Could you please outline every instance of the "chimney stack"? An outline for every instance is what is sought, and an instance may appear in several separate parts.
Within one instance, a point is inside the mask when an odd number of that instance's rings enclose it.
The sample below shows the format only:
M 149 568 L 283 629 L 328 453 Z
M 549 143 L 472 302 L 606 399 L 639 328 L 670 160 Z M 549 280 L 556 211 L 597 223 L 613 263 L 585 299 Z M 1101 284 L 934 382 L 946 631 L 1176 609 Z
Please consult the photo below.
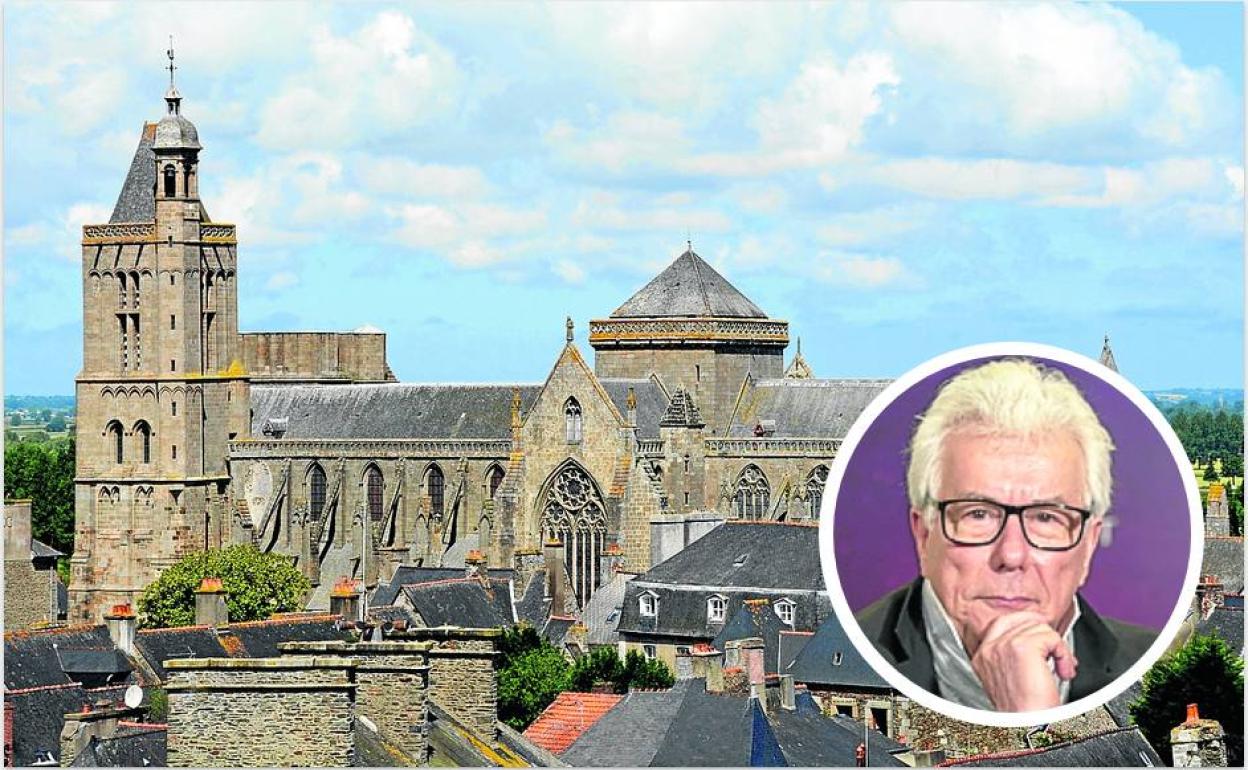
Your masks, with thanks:
M 475 549 L 471 549 L 466 555 L 465 560 L 466 578 L 477 578 L 484 581 L 488 579 L 488 570 L 486 566 L 487 561 L 482 551 Z
M 781 706 L 784 710 L 791 711 L 796 711 L 796 694 L 793 675 L 789 674 L 782 674 L 779 678 L 780 684 Z
M 705 679 L 705 688 L 707 692 L 716 693 L 724 692 L 724 672 L 723 653 L 707 644 L 698 644 L 691 651 L 692 677 Z
M 1187 709 L 1187 717 L 1185 721 L 1171 730 L 1170 737 L 1172 752 L 1172 766 L 1177 767 L 1226 767 L 1228 762 L 1227 751 L 1223 728 L 1218 721 L 1200 718 L 1197 704 L 1188 704 Z
M 346 623 L 360 623 L 360 595 L 355 581 L 343 575 L 335 584 L 331 590 L 330 597 L 330 613 L 338 616 Z
M 22 560 L 29 561 L 31 554 L 32 539 L 31 520 L 31 512 L 32 502 L 28 499 L 19 500 L 4 500 L 5 533 L 4 552 L 6 560 Z
M 145 710 L 142 706 L 130 708 L 122 704 L 115 704 L 108 700 L 101 700 L 94 704 L 84 704 L 82 711 L 66 714 L 60 737 L 60 766 L 65 767 L 70 766 L 75 758 L 86 748 L 92 738 L 105 739 L 115 737 L 119 720 L 129 718 L 136 721 L 142 718 Z
M 563 574 L 564 564 L 564 546 L 562 542 L 555 540 L 547 540 L 544 545 L 544 550 L 546 585 L 545 596 L 551 600 L 549 612 L 556 615 L 562 615 L 566 612 Z
M 196 611 L 195 609 L 196 624 L 214 627 L 229 625 L 228 612 L 226 602 L 226 593 L 220 578 L 214 577 L 205 577 L 195 592 Z
M 109 634 L 113 642 L 126 656 L 134 656 L 134 645 L 137 622 L 136 616 L 129 603 L 113 605 L 110 612 L 104 615 Z
M 1198 601 L 1198 606 L 1201 618 L 1206 618 L 1218 607 L 1224 605 L 1224 585 L 1213 575 L 1207 574 L 1202 576 L 1196 590 L 1196 594 Z

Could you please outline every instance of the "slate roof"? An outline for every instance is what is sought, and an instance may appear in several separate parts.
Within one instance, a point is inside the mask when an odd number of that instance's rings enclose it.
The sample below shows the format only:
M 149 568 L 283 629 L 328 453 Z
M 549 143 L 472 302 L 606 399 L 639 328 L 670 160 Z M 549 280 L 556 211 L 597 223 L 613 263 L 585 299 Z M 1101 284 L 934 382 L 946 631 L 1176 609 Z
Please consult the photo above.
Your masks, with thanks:
M 1245 554 L 1243 537 L 1215 536 L 1205 538 L 1204 547 L 1202 573 L 1216 575 L 1223 584 L 1225 593 L 1240 594 L 1244 593 L 1244 566 Z
M 513 384 L 426 384 L 383 383 L 379 384 L 325 385 L 268 384 L 252 386 L 252 434 L 260 437 L 264 423 L 270 419 L 287 419 L 286 439 L 435 439 L 439 438 L 506 439 L 510 437 Z M 520 385 L 522 411 L 526 412 L 536 398 L 541 385 Z
M 480 580 L 467 578 L 447 580 L 403 586 L 402 591 L 405 598 L 427 626 L 433 627 L 446 625 L 470 628 L 486 628 L 511 627 L 516 623 L 511 597 L 510 580 L 490 579 L 490 591 L 486 589 Z
M 576 623 L 576 619 L 572 617 L 560 616 L 551 616 L 546 621 L 541 629 L 541 635 L 557 648 L 561 648 L 567 635 L 568 630 Z
M 843 438 L 854 421 L 870 402 L 889 384 L 889 380 L 851 379 L 803 379 L 781 378 L 757 380 L 744 394 L 730 423 L 727 435 L 733 437 L 753 437 L 755 425 L 764 420 L 775 421 L 774 437 Z
M 863 740 L 863 725 L 850 718 L 837 716 L 829 717 L 822 715 L 808 692 L 798 692 L 797 697 L 797 709 L 794 713 L 775 708 L 769 716 L 775 738 L 789 766 L 854 766 L 856 746 Z M 904 751 L 906 747 L 873 729 L 867 741 L 869 766 L 905 766 L 892 752 Z
M 1118 727 L 1129 727 L 1133 725 L 1129 710 L 1130 704 L 1138 700 L 1142 692 L 1142 684 L 1138 679 L 1121 693 L 1106 703 L 1105 708 Z
M 156 175 L 155 156 L 153 148 L 157 127 L 157 123 L 145 123 L 141 136 L 126 177 L 109 221 L 110 223 L 137 222 L 155 222 L 155 204 L 154 193 L 157 180 Z M 200 218 L 203 223 L 211 221 L 201 202 L 200 207 Z
M 888 689 L 889 685 L 867 663 L 852 644 L 835 614 L 830 614 L 795 659 L 787 672 L 793 675 L 796 682 L 830 686 Z
M 789 626 L 781 622 L 770 599 L 764 599 L 760 601 L 743 602 L 736 612 L 713 639 L 711 645 L 719 650 L 724 650 L 727 642 L 752 637 L 761 638 L 764 642 L 764 671 L 769 674 L 781 673 L 779 661 L 780 635 L 782 631 L 789 630 Z
M 407 585 L 466 577 L 465 569 L 450 567 L 430 567 L 407 565 L 401 565 L 396 570 L 389 583 L 379 585 L 370 600 L 370 606 L 393 605 L 403 585 Z M 509 579 L 514 575 L 514 571 L 509 569 L 488 569 L 490 578 Z
M 659 424 L 669 402 L 661 388 L 653 379 L 599 378 L 600 383 L 621 415 L 627 417 L 627 394 L 629 387 L 633 388 L 637 406 L 636 419 L 639 439 L 660 439 Z
M 5 632 L 4 681 L 7 690 L 80 682 L 87 686 L 120 683 L 133 683 L 135 678 L 130 665 L 119 654 L 104 625 Z
M 608 582 L 596 590 L 582 611 L 582 621 L 587 629 L 587 642 L 590 646 L 613 645 L 620 641 L 617 629 L 622 612 L 626 584 L 636 576 L 632 573 L 617 572 Z
M 70 767 L 163 767 L 167 765 L 167 727 L 150 725 L 142 727 L 122 727 L 114 737 L 101 739 L 93 737 L 85 748 L 75 758 Z
M 279 643 L 291 641 L 349 641 L 353 638 L 349 630 L 337 628 L 338 616 L 327 616 L 291 619 L 275 619 L 230 624 L 229 631 L 242 643 L 242 650 L 237 654 L 249 658 L 272 657 L 280 656 Z
M 61 557 L 66 555 L 58 550 L 36 539 L 32 539 L 31 544 L 31 553 L 32 559 L 45 559 Z
M 981 767 L 1103 767 L 1148 766 L 1160 767 L 1166 765 L 1137 728 L 1129 727 L 1105 732 L 1039 749 L 981 755 L 942 762 L 940 766 Z
M 513 589 L 516 593 L 515 609 L 517 620 L 526 622 L 535 628 L 540 628 L 548 616 L 550 600 L 545 597 L 545 588 L 544 573 L 540 571 L 530 575 L 529 584 L 523 588 L 513 583 Z
M 12 704 L 14 762 L 16 766 L 29 766 L 35 761 L 37 752 L 49 752 L 58 759 L 61 753 L 59 741 L 65 714 L 81 710 L 84 704 L 106 697 L 115 700 L 120 699 L 126 685 L 89 690 L 76 683 L 60 686 L 48 686 L 24 690 L 11 690 L 5 693 L 5 702 Z M 6 655 L 6 668 L 12 659 Z
M 815 630 L 831 612 L 830 601 L 824 592 L 818 552 L 818 529 L 814 526 L 784 523 L 730 521 L 714 529 L 662 563 L 632 580 L 626 587 L 618 629 L 622 634 L 669 635 L 710 640 L 721 632 L 722 626 L 708 622 L 706 600 L 714 593 L 727 598 L 726 618 L 733 618 L 746 599 L 787 597 L 795 602 L 794 630 Z M 649 590 L 660 598 L 657 617 L 645 617 L 640 615 L 639 596 Z M 785 559 L 777 559 L 775 554 L 785 554 Z
M 1243 608 L 1234 608 L 1222 606 L 1214 609 L 1210 616 L 1199 621 L 1196 629 L 1198 633 L 1208 635 L 1216 635 L 1223 639 L 1231 650 L 1242 657 L 1244 652 L 1245 634 L 1245 617 Z
M 702 259 L 689 249 L 612 313 L 611 318 L 700 317 L 767 318 L 766 314 Z
M 625 697 L 620 695 L 576 692 L 562 692 L 523 733 L 526 738 L 551 752 L 561 754 L 581 735 Z
M 669 727 L 693 681 L 681 680 L 669 691 L 636 691 L 626 694 L 616 706 L 603 714 L 560 754 L 560 759 L 573 766 L 586 767 L 644 767 L 650 765 L 659 747 L 659 740 Z
M 135 636 L 135 648 L 154 673 L 163 683 L 169 677 L 163 665 L 166 660 L 189 658 L 214 658 L 227 657 L 229 654 L 221 644 L 214 630 L 205 626 L 189 626 L 172 628 L 144 629 L 137 632 Z
M 789 673 L 790 668 L 797 657 L 811 640 L 815 632 L 782 630 L 779 635 L 778 665 L 780 673 Z

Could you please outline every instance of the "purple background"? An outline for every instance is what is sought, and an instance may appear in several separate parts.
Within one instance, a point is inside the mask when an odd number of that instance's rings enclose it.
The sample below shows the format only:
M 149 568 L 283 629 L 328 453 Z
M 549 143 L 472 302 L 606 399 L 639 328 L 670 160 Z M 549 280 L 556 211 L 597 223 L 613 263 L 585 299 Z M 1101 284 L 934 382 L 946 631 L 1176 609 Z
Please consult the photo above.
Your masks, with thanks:
M 1189 557 L 1191 530 L 1186 493 L 1173 456 L 1146 416 L 1125 396 L 1105 382 L 1080 369 L 1056 361 L 1033 357 L 1038 362 L 1062 370 L 1084 395 L 1114 440 L 1112 505 L 1108 514 L 1117 520 L 1110 545 L 1102 544 L 1094 557 L 1088 581 L 1081 592 L 1101 615 L 1160 629 L 1165 625 L 1180 595 Z M 951 366 L 920 381 L 891 403 L 871 425 L 851 457 L 838 494 L 833 524 L 835 558 L 841 583 L 851 609 L 855 612 L 918 576 L 918 563 L 908 523 L 908 502 L 905 489 L 906 449 L 915 420 L 931 402 L 940 384 L 959 371 L 996 357 L 989 357 Z

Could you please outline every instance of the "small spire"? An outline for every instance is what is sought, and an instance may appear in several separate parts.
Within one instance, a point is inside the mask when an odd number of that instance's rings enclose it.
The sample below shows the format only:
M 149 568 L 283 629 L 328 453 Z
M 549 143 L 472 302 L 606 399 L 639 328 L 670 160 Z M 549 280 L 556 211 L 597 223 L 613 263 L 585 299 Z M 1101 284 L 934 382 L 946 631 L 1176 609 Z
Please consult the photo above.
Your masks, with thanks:
M 174 63 L 175 57 L 172 35 L 169 36 L 170 43 L 166 53 L 169 61 L 168 69 L 170 76 L 169 87 L 165 96 L 169 114 L 174 115 L 180 114 L 180 105 L 181 97 L 175 85 L 174 78 L 174 73 L 177 68 Z
M 566 331 L 566 341 L 569 343 L 573 342 L 574 336 L 574 325 L 570 316 L 568 316 L 565 323 Z
M 799 335 L 796 341 L 796 355 L 799 356 L 801 355 L 801 339 Z

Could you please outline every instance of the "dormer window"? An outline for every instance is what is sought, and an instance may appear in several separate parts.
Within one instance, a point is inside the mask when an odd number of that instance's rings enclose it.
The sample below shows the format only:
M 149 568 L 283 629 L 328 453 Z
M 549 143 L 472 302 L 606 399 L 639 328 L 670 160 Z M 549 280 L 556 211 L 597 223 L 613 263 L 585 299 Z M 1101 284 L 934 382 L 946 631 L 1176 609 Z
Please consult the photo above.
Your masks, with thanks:
M 834 666 L 838 666 L 842 664 L 843 660 L 843 653 L 839 651 L 834 653 L 832 662 Z
M 723 623 L 726 616 L 726 599 L 722 596 L 716 595 L 710 597 L 707 602 L 707 623 Z
M 644 592 L 639 599 L 639 612 L 642 617 L 656 617 L 658 608 L 658 595 L 652 592 Z
M 795 610 L 795 603 L 787 599 L 783 599 L 775 603 L 774 607 L 777 615 L 780 620 L 787 625 L 791 626 L 794 624 Z

